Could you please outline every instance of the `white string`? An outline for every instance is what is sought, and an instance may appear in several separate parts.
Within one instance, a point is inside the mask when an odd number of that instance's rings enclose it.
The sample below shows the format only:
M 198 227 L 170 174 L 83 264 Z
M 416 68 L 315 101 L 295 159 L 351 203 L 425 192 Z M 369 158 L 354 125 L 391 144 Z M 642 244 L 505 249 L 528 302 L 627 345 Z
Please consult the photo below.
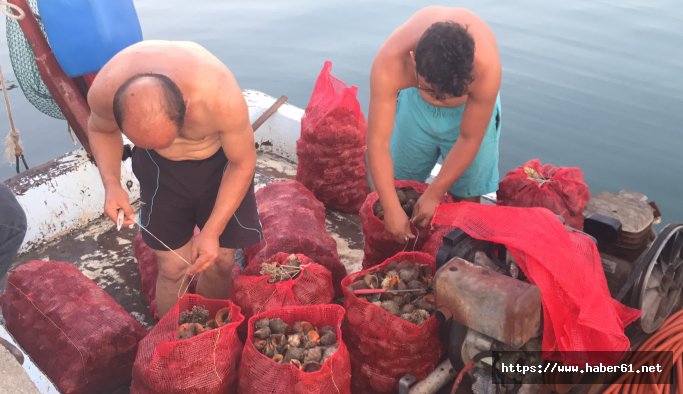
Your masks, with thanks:
M 189 262 L 183 257 L 172 249 L 152 233 L 144 227 L 138 223 L 134 223 L 137 224 L 140 229 L 143 230 L 164 246 L 166 248 L 189 266 L 193 265 Z
M 217 377 L 222 384 L 223 380 L 221 376 L 218 372 L 217 368 L 216 355 L 216 351 L 221 333 L 221 330 L 216 330 L 218 331 L 215 343 L 213 349 L 213 357 L 214 371 Z
M 410 251 L 415 251 L 417 244 L 420 235 L 419 228 L 415 227 L 415 232 L 417 233 L 415 239 L 415 240 L 413 243 L 412 250 Z M 402 250 L 402 252 L 405 252 L 408 246 L 409 242 L 407 239 L 406 242 Z
M 160 243 L 169 251 L 175 255 L 181 260 L 191 267 L 193 265 L 189 262 L 182 256 L 174 250 L 172 249 L 157 237 L 154 234 L 138 223 L 135 223 L 139 228 L 147 233 Z M 187 285 L 184 291 L 182 290 L 185 279 L 185 275 L 181 280 L 180 286 L 179 287 L 177 296 L 180 297 L 188 292 L 192 282 L 197 274 L 193 274 L 188 281 Z

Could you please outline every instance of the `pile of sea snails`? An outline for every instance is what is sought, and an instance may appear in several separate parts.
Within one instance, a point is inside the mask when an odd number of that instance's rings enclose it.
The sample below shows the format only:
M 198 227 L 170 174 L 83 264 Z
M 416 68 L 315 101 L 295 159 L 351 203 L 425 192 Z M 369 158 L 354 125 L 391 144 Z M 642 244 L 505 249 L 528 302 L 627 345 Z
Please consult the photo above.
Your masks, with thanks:
M 295 254 L 291 254 L 283 264 L 279 264 L 275 261 L 269 262 L 265 262 L 261 265 L 260 274 L 270 276 L 267 283 L 274 283 L 291 279 L 295 279 L 301 272 L 301 263 L 299 259 Z
M 401 205 L 407 216 L 410 217 L 413 215 L 414 206 L 421 195 L 412 188 L 396 188 L 396 192 Z M 384 212 L 379 200 L 374 204 L 373 209 L 374 215 L 380 219 L 380 220 L 384 220 Z
M 405 320 L 419 325 L 429 318 L 435 310 L 435 300 L 432 285 L 433 276 L 431 268 L 427 265 L 418 264 L 408 261 L 391 262 L 381 269 L 365 274 L 349 286 L 352 291 L 364 289 L 386 289 L 385 293 L 371 294 L 357 294 L 358 297 L 365 299 L 369 302 L 382 308 L 388 312 Z
M 208 330 L 215 329 L 231 322 L 230 312 L 230 308 L 226 307 L 218 310 L 214 317 L 210 319 L 208 310 L 202 307 L 194 305 L 191 310 L 181 311 L 179 318 L 179 326 L 176 333 L 176 338 L 179 340 L 187 339 L 200 334 Z
M 330 326 L 324 326 L 318 329 L 308 321 L 297 321 L 291 327 L 281 319 L 277 318 L 270 319 L 264 318 L 256 321 L 254 329 L 254 345 L 257 350 L 279 364 L 291 364 L 305 372 L 314 372 L 320 370 L 326 359 L 333 355 L 339 346 L 336 330 Z

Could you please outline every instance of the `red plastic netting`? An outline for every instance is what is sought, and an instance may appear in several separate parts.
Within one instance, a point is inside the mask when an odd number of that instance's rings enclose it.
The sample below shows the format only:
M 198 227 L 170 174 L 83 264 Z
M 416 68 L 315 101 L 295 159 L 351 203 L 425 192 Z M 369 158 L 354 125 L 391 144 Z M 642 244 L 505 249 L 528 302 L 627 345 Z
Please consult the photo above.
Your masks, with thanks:
M 365 153 L 366 149 L 365 137 L 367 126 L 357 98 L 357 87 L 349 87 L 342 81 L 331 75 L 332 62 L 326 61 L 314 88 L 313 93 L 301 121 L 301 137 L 297 142 L 297 152 L 298 162 L 296 179 L 304 184 L 326 207 L 346 212 L 357 213 L 365 198 L 370 191 L 366 179 Z
M 55 384 L 62 393 L 106 392 L 128 384 L 138 343 L 147 333 L 146 329 L 135 320 L 112 298 L 96 284 L 81 273 L 76 267 L 64 262 L 42 261 L 30 261 L 9 273 L 6 291 L 0 300 L 7 328 L 38 366 Z
M 227 300 L 213 300 L 187 293 L 178 302 L 156 325 L 140 343 L 133 370 L 133 383 L 131 389 L 131 393 L 233 393 L 237 383 L 237 370 L 242 349 L 242 345 L 237 334 L 237 327 L 245 321 L 239 307 Z M 231 319 L 229 323 L 216 329 L 208 330 L 192 338 L 181 340 L 176 339 L 180 313 L 191 309 L 195 305 L 206 308 L 211 316 L 224 307 L 229 307 Z
M 148 302 L 150 313 L 155 320 L 159 318 L 155 300 L 156 282 L 158 274 L 158 269 L 156 260 L 153 249 L 151 248 L 144 242 L 140 233 L 139 232 L 134 241 L 134 255 L 137 261 L 141 284 L 141 290 Z
M 351 370 L 348 350 L 343 339 L 340 327 L 344 316 L 344 309 L 338 305 L 321 305 L 277 308 L 254 316 L 248 321 L 248 336 L 245 344 L 240 366 L 239 393 L 289 393 L 300 394 L 319 393 L 323 394 L 334 393 L 350 393 Z M 304 372 L 291 364 L 280 364 L 263 355 L 255 348 L 253 343 L 254 323 L 261 318 L 280 318 L 290 326 L 296 321 L 308 321 L 317 327 L 330 326 L 336 328 L 339 347 L 334 354 L 325 361 L 319 371 L 313 372 Z
M 327 269 L 301 254 L 295 254 L 301 264 L 301 271 L 296 278 L 274 283 L 268 283 L 270 276 L 259 275 L 261 264 L 249 266 L 235 279 L 233 299 L 240 307 L 246 319 L 254 315 L 270 309 L 286 306 L 295 306 L 325 304 L 331 303 L 334 298 L 334 289 L 332 285 L 332 276 Z M 269 259 L 269 262 L 276 262 L 280 265 L 287 262 L 290 254 L 286 253 L 278 253 Z
M 583 231 L 583 212 L 590 198 L 589 188 L 584 181 L 582 169 L 578 168 L 570 168 L 556 167 L 551 164 L 542 165 L 539 160 L 534 159 L 515 169 L 508 172 L 500 182 L 497 194 L 498 205 L 522 207 L 544 207 L 563 217 L 567 225 Z
M 359 212 L 362 230 L 364 237 L 364 252 L 363 267 L 368 268 L 378 264 L 388 258 L 399 252 L 408 250 L 409 251 L 421 250 L 431 233 L 430 229 L 413 227 L 413 232 L 416 236 L 414 240 L 409 240 L 407 244 L 397 242 L 386 233 L 384 222 L 375 215 L 373 209 L 375 203 L 379 201 L 379 195 L 375 192 L 371 192 L 366 198 Z M 395 180 L 394 183 L 396 188 L 410 188 L 421 194 L 427 189 L 428 185 L 423 182 Z M 445 194 L 442 203 L 450 203 L 454 200 L 449 196 Z
M 526 208 L 506 207 L 462 202 L 440 206 L 437 210 L 433 221 L 438 224 L 457 226 L 473 238 L 505 245 L 531 283 L 539 287 L 542 296 L 544 323 L 542 350 L 552 357 L 570 363 L 596 362 L 595 357 L 585 353 L 599 351 L 614 352 L 599 355 L 606 358 L 628 350 L 630 345 L 628 337 L 624 333 L 624 328 L 640 317 L 640 311 L 624 306 L 611 297 L 596 246 L 591 239 L 579 233 L 568 231 L 552 212 L 544 208 Z M 619 360 L 606 360 L 602 362 L 615 362 Z
M 429 265 L 435 271 L 435 258 L 423 252 L 400 252 L 377 266 L 347 276 L 342 282 L 344 294 L 344 305 L 347 312 L 343 327 L 344 336 L 350 351 L 352 366 L 352 384 L 354 393 L 374 393 L 397 392 L 398 380 L 406 374 L 411 374 L 419 379 L 425 378 L 438 364 L 443 353 L 438 331 L 438 322 L 435 316 L 430 317 L 420 325 L 406 321 L 363 299 L 356 297 L 349 288 L 352 283 L 366 274 L 381 269 L 393 261 L 411 261 L 417 264 Z
M 432 230 L 427 240 L 420 251 L 427 253 L 436 258 L 439 251 L 443 243 L 443 238 L 448 234 L 455 230 L 455 227 L 451 226 L 437 226 L 432 226 Z
M 326 268 L 331 272 L 337 296 L 341 296 L 340 282 L 346 274 L 346 270 L 339 258 L 336 241 L 329 235 L 325 226 L 326 213 L 323 204 L 300 182 L 292 180 L 274 182 L 256 191 L 256 198 L 263 230 L 264 241 L 244 250 L 249 265 L 259 264 L 274 254 L 279 252 L 303 254 Z

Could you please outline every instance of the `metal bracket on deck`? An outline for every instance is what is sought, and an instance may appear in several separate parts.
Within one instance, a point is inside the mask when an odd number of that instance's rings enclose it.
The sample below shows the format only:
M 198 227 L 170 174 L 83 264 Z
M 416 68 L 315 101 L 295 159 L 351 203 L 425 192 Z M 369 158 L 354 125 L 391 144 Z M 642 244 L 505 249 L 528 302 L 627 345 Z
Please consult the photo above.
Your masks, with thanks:
M 414 385 L 417 381 L 416 377 L 412 375 L 409 374 L 404 376 L 400 379 L 398 384 L 399 388 L 399 394 L 409 394 L 410 389 L 412 385 Z

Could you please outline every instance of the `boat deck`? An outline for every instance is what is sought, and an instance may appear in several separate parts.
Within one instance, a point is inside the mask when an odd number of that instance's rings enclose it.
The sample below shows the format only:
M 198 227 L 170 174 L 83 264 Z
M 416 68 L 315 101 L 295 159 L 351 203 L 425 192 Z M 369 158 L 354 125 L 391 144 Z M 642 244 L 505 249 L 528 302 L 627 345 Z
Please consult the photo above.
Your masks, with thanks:
M 17 265 L 33 260 L 48 260 L 68 262 L 78 267 L 80 271 L 99 285 L 140 322 L 149 327 L 154 323 L 148 310 L 147 303 L 141 291 L 141 284 L 136 261 L 133 254 L 133 242 L 138 230 L 125 228 L 118 232 L 112 222 L 101 216 L 87 225 L 59 238 L 55 241 L 33 248 L 17 257 Z M 327 211 L 327 229 L 336 241 L 340 257 L 349 274 L 361 269 L 363 241 L 358 215 Z M 294 179 L 296 174 L 296 164 L 271 153 L 260 151 L 258 159 L 254 186 L 258 189 L 272 182 L 287 179 Z

